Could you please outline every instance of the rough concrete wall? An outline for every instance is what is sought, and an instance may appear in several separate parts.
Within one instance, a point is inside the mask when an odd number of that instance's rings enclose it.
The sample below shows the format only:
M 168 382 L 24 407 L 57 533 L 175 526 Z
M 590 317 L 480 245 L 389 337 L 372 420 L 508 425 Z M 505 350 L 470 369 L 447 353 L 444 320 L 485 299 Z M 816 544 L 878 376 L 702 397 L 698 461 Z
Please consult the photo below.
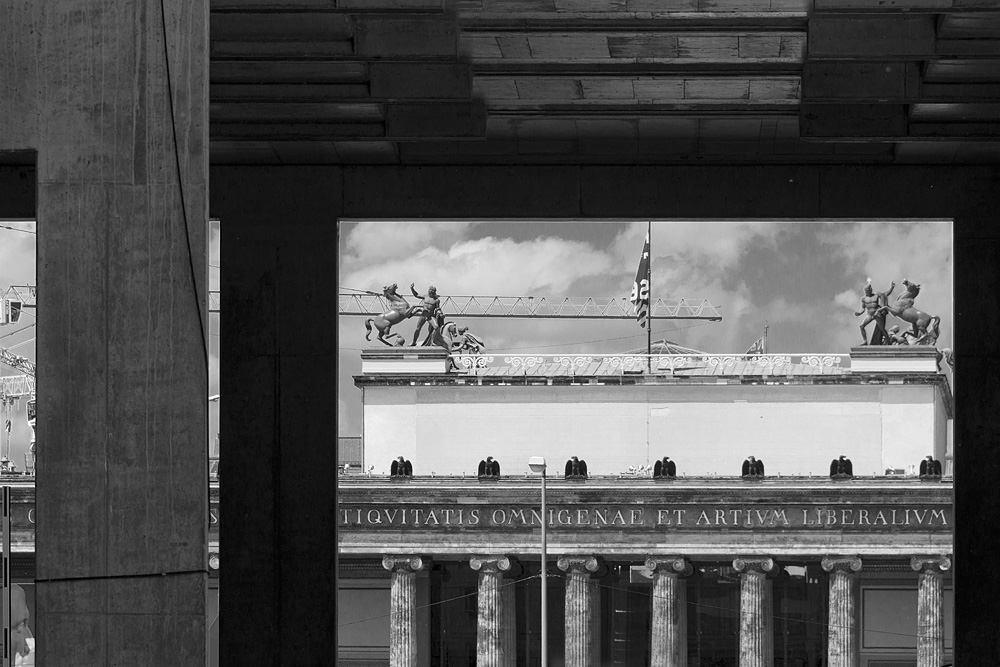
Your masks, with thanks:
M 38 215 L 38 302 L 37 617 L 38 664 L 198 664 L 205 660 L 207 497 L 206 473 L 205 232 L 207 221 L 207 8 L 206 1 L 115 3 L 98 0 L 43 2 L 8 0 L 0 4 L 0 151 L 31 150 L 36 171 L 6 169 L 3 191 L 15 193 L 13 213 L 4 199 L 2 215 Z M 163 33 L 167 35 L 175 117 L 171 117 Z
M 221 248 L 222 280 L 220 393 L 233 398 L 221 404 L 220 431 L 232 447 L 227 449 L 221 502 L 225 580 L 220 589 L 220 614 L 223 621 L 220 652 L 223 666 L 328 665 L 336 651 L 336 539 L 336 410 L 336 301 L 330 293 L 336 283 L 337 213 L 342 203 L 337 169 L 231 169 L 213 178 L 212 217 L 219 217 L 226 239 Z

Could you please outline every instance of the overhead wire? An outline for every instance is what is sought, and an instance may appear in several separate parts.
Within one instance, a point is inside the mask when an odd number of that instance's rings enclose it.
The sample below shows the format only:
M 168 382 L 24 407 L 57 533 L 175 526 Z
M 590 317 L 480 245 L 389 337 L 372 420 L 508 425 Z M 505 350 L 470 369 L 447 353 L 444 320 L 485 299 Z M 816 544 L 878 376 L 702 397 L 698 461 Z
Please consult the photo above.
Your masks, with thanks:
M 14 231 L 35 235 L 37 231 L 23 229 L 12 227 L 5 225 L 0 225 L 0 228 L 9 230 Z
M 0 340 L 17 334 L 18 333 L 25 331 L 36 326 L 36 324 L 30 324 L 22 328 L 6 334 L 0 336 Z

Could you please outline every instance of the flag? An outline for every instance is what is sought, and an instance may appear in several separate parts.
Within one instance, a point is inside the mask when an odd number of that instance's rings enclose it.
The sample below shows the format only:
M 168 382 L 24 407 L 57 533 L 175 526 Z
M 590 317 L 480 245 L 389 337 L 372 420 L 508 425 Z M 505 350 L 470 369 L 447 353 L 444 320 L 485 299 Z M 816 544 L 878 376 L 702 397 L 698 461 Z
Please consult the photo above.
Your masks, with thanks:
M 749 355 L 756 354 L 762 354 L 764 351 L 763 342 L 765 338 L 761 337 L 754 342 L 746 352 L 745 354 Z
M 649 317 L 650 299 L 649 291 L 650 241 L 649 233 L 647 231 L 633 286 L 630 301 L 635 305 L 637 321 L 641 327 L 645 328 Z
M 5 423 L 5 430 L 8 435 L 11 433 L 11 422 L 8 418 Z

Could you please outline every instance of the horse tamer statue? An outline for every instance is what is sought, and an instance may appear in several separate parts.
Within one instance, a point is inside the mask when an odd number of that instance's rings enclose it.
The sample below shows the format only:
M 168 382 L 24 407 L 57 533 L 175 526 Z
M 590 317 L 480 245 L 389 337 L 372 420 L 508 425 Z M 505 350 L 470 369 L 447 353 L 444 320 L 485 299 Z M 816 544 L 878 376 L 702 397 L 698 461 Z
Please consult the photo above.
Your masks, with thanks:
M 365 324 L 367 332 L 365 340 L 370 340 L 373 325 L 378 331 L 378 340 L 389 346 L 402 346 L 405 342 L 405 338 L 397 333 L 390 333 L 392 326 L 423 312 L 423 306 L 411 306 L 403 297 L 398 294 L 398 285 L 394 283 L 383 287 L 383 296 L 389 302 L 390 310 L 373 318 L 369 318 Z M 388 341 L 386 336 L 391 336 L 392 342 Z
M 930 315 L 919 310 L 914 307 L 914 301 L 920 290 L 921 285 L 908 282 L 905 278 L 902 282 L 905 289 L 903 293 L 899 295 L 893 304 L 881 307 L 878 312 L 887 312 L 900 319 L 911 324 L 913 340 L 911 345 L 935 345 L 939 335 L 940 317 Z

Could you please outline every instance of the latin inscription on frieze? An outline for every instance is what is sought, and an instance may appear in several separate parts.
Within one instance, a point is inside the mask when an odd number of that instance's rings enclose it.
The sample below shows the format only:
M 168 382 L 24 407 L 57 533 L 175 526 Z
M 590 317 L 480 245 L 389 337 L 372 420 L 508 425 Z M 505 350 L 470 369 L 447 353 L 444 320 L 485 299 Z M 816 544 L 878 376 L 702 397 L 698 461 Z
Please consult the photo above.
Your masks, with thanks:
M 952 525 L 951 508 L 938 506 L 740 506 L 716 505 L 673 507 L 653 506 L 569 507 L 559 506 L 547 509 L 549 527 L 553 529 L 607 529 L 620 530 L 643 529 L 739 529 L 762 530 L 804 529 L 867 530 L 950 530 Z M 339 509 L 339 525 L 347 529 L 474 529 L 510 530 L 539 528 L 542 522 L 541 510 L 516 506 L 483 505 L 455 506 L 405 506 L 341 505 Z

